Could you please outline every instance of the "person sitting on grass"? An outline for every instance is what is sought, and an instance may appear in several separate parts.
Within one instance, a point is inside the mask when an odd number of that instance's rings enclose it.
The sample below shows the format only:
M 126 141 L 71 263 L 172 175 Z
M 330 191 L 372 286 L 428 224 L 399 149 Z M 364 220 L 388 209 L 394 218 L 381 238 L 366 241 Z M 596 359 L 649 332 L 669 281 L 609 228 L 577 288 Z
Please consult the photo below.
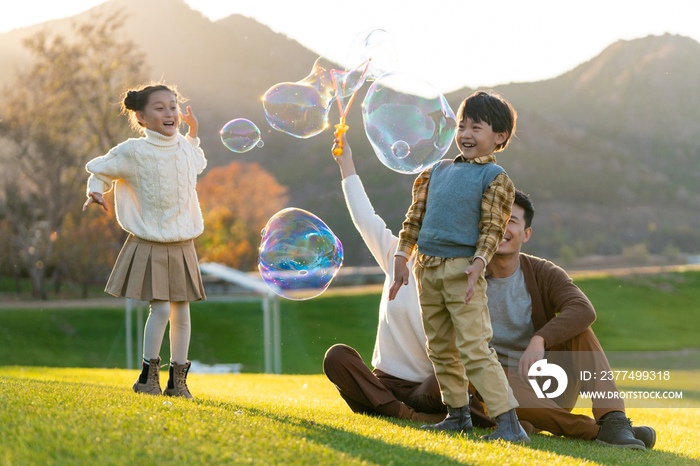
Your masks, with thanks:
M 347 206 L 354 223 L 370 251 L 386 275 L 379 310 L 379 322 L 372 361 L 375 370 L 370 371 L 356 350 L 344 344 L 336 344 L 326 352 L 323 363 L 323 370 L 353 412 L 378 415 L 428 423 L 440 422 L 445 418 L 447 410 L 441 399 L 438 383 L 426 350 L 426 339 L 421 319 L 416 283 L 412 278 L 392 302 L 388 300 L 389 288 L 393 280 L 392 262 L 399 239 L 388 229 L 383 219 L 376 214 L 365 192 L 361 181 L 355 170 L 351 149 L 343 134 L 343 150 L 341 155 L 334 157 L 340 168 L 342 179 L 342 186 Z M 409 266 L 416 259 L 414 254 L 409 260 Z M 333 149 L 339 148 L 337 138 Z
M 521 252 L 522 245 L 531 238 L 534 209 L 531 199 L 521 191 L 516 190 L 514 203 L 504 237 L 486 269 L 487 293 L 494 335 L 490 342 L 506 371 L 517 371 L 518 375 L 510 374 L 508 380 L 519 403 L 516 414 L 529 435 L 539 429 L 560 436 L 592 440 L 611 446 L 638 449 L 652 448 L 657 440 L 654 428 L 643 426 L 632 426 L 625 413 L 624 401 L 620 398 L 606 399 L 593 399 L 592 417 L 571 413 L 581 389 L 587 389 L 586 384 L 573 375 L 592 368 L 579 366 L 585 358 L 596 364 L 598 373 L 612 370 L 600 344 L 590 326 L 596 318 L 595 310 L 586 296 L 573 282 L 566 272 L 551 262 Z M 563 394 L 555 398 L 538 398 L 526 378 L 530 367 L 536 362 L 545 358 L 548 363 L 560 363 L 565 367 L 570 368 L 567 387 Z M 487 426 L 494 424 L 486 414 L 478 392 L 472 403 L 471 412 L 476 425 Z M 616 382 L 596 380 L 595 390 L 617 392 Z M 509 355 L 523 353 L 515 367 L 507 367 Z

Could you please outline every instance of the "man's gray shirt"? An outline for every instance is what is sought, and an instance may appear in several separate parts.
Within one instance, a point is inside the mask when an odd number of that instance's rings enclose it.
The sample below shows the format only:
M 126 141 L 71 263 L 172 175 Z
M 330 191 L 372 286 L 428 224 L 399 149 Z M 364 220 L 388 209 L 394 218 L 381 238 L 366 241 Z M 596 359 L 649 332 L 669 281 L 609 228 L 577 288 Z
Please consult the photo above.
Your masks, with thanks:
M 518 269 L 508 278 L 487 278 L 487 289 L 488 305 L 493 331 L 493 336 L 489 345 L 494 348 L 502 365 L 507 366 L 509 352 L 524 352 L 534 334 L 534 326 L 532 320 L 532 301 L 527 289 L 522 271 L 518 263 Z

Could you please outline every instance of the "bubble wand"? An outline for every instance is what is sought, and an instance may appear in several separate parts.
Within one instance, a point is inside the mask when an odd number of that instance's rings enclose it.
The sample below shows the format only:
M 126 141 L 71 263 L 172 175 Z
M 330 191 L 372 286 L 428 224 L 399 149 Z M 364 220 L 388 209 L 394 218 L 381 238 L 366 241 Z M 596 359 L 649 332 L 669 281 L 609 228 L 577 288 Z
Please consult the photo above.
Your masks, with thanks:
M 344 111 L 342 107 L 342 99 L 338 91 L 338 86 L 335 75 L 337 73 L 333 72 L 331 74 L 337 97 L 338 106 L 340 114 L 340 119 L 339 124 L 334 125 L 337 131 L 338 147 L 332 151 L 335 156 L 341 156 L 343 152 L 343 148 L 342 135 L 350 128 L 345 124 L 345 120 L 351 105 L 359 88 L 352 93 L 352 94 Z M 358 82 L 362 83 L 362 81 L 368 69 L 371 58 L 366 64 Z

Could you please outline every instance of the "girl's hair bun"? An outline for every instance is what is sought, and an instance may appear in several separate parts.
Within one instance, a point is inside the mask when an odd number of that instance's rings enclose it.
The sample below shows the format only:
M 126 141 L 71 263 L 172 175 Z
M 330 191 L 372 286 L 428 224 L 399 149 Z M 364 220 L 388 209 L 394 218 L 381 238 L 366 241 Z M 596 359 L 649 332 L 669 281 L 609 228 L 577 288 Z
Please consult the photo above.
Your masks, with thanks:
M 172 93 L 178 102 L 187 100 L 179 96 L 174 86 L 170 86 L 160 83 L 151 83 L 144 86 L 140 86 L 136 88 L 129 90 L 122 94 L 123 98 L 121 105 L 121 114 L 128 115 L 130 124 L 133 130 L 140 131 L 142 126 L 135 114 L 143 110 L 148 103 L 151 93 L 163 90 Z
M 124 99 L 124 107 L 129 110 L 138 110 L 138 100 L 139 92 L 130 89 L 127 93 Z

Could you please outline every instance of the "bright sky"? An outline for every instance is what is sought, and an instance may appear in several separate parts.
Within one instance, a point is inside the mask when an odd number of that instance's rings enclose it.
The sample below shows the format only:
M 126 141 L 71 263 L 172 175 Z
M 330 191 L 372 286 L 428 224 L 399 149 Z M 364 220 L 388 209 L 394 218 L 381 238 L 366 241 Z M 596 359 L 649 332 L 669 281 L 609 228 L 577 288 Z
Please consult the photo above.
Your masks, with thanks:
M 700 41 L 700 0 L 595 0 L 577 1 L 555 0 L 507 0 L 489 1 L 459 0 L 354 0 L 345 2 L 324 0 L 185 0 L 189 5 L 214 21 L 237 12 L 250 17 L 295 40 L 319 54 L 340 62 L 346 61 L 349 45 L 357 34 L 370 28 L 386 29 L 395 40 L 400 70 L 422 77 L 444 93 L 465 86 L 490 86 L 512 82 L 535 81 L 555 77 L 594 57 L 614 41 L 667 33 L 686 35 Z M 4 9 L 0 19 L 0 32 L 77 14 L 105 0 L 21 0 Z

